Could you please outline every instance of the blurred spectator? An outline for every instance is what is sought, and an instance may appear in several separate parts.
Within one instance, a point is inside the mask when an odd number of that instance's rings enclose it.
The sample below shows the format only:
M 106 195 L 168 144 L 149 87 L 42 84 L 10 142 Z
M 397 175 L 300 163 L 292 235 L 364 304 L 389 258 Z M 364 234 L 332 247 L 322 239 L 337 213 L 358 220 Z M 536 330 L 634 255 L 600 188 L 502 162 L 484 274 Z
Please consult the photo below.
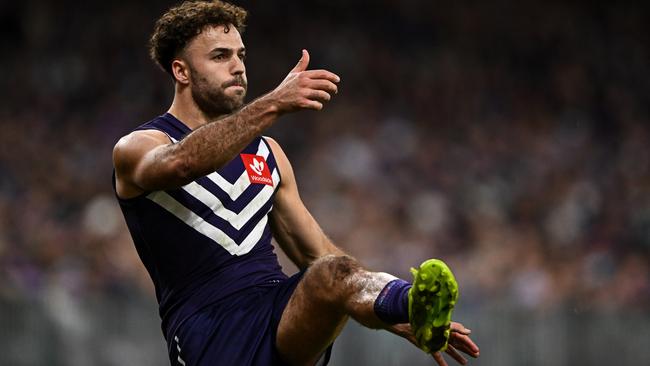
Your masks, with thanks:
M 269 132 L 283 144 L 294 166 L 304 200 L 333 239 L 372 268 L 386 270 L 408 278 L 408 269 L 430 255 L 452 262 L 463 290 L 463 301 L 478 307 L 499 300 L 532 311 L 552 307 L 650 310 L 650 131 L 649 22 L 632 5 L 550 2 L 533 2 L 515 5 L 508 1 L 443 3 L 412 1 L 342 2 L 261 2 L 250 4 L 251 24 L 244 35 L 250 54 L 248 64 L 251 98 L 273 87 L 293 65 L 303 47 L 312 51 L 313 67 L 326 67 L 342 75 L 341 92 L 323 112 L 300 114 L 283 119 Z M 50 296 L 52 306 L 68 309 L 58 320 L 67 326 L 83 315 L 66 301 L 96 292 L 118 295 L 152 290 L 111 195 L 111 148 L 120 136 L 168 108 L 172 82 L 147 59 L 146 43 L 154 20 L 171 2 L 63 2 L 66 6 L 31 0 L 0 5 L 2 68 L 5 72 L 0 113 L 3 127 L 0 143 L 0 298 Z

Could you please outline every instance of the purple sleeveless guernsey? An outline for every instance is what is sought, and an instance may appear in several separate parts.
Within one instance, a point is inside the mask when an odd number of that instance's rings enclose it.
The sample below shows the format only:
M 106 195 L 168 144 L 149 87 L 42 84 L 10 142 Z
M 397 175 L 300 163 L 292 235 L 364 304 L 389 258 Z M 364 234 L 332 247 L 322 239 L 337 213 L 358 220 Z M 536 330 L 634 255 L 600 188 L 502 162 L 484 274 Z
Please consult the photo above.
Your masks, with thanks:
M 257 137 L 239 154 L 225 166 L 178 189 L 148 192 L 131 199 L 118 199 L 128 227 L 139 255 L 154 282 L 165 339 L 170 342 L 179 324 L 202 308 L 220 301 L 241 290 L 286 279 L 271 245 L 271 233 L 268 221 L 275 193 L 280 181 L 280 173 L 269 144 L 262 137 Z M 172 115 L 168 113 L 139 126 L 136 130 L 156 129 L 166 133 L 174 144 L 190 133 L 190 129 Z

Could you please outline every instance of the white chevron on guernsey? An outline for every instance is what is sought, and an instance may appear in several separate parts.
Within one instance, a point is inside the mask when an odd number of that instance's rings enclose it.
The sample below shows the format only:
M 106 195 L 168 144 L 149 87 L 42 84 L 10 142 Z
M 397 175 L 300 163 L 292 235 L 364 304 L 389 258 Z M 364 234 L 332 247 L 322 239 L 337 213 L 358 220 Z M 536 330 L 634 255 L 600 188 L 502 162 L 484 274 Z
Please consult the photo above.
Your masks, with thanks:
M 251 185 L 246 170 L 244 170 L 236 182 L 232 184 L 225 179 L 216 171 L 206 176 L 206 177 L 212 181 L 230 196 L 231 200 L 235 200 Z M 268 148 L 262 139 L 260 141 L 256 155 L 259 155 L 267 159 L 270 153 Z M 169 138 L 175 143 L 179 141 L 171 137 Z M 274 185 L 277 184 L 274 179 Z
M 182 187 L 182 189 L 207 206 L 214 212 L 214 214 L 229 222 L 235 229 L 240 230 L 267 201 L 273 195 L 274 189 L 279 183 L 280 178 L 276 168 L 274 169 L 272 175 L 274 186 L 266 185 L 261 190 L 238 214 L 226 208 L 220 200 L 212 193 L 196 182 L 192 182 Z
M 156 203 L 200 233 L 211 239 L 226 249 L 232 255 L 242 255 L 247 253 L 255 246 L 262 236 L 265 226 L 268 220 L 268 212 L 272 210 L 272 205 L 264 216 L 256 225 L 243 242 L 239 245 L 226 234 L 218 228 L 206 221 L 201 217 L 181 204 L 164 191 L 156 191 L 146 197 Z
M 216 172 L 207 175 L 207 178 L 211 180 L 220 187 L 223 191 L 227 193 L 233 201 L 237 199 L 251 184 L 247 173 L 245 169 L 240 176 L 234 184 L 229 183 L 229 182 Z M 269 151 L 265 143 L 261 139 L 260 141 L 256 155 L 259 155 L 267 159 L 269 155 Z M 274 185 L 276 184 L 274 180 Z

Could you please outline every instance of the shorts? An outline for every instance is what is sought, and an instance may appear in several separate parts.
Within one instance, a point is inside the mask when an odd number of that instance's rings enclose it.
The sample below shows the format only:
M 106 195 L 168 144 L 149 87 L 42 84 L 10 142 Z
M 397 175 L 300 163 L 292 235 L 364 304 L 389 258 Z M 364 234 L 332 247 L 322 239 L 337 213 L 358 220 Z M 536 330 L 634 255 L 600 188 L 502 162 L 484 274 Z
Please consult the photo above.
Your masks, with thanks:
M 286 366 L 280 357 L 275 344 L 277 330 L 283 311 L 300 280 L 304 272 L 300 272 L 284 280 L 251 288 L 241 291 L 216 304 L 210 306 L 185 320 L 178 328 L 172 339 L 168 339 L 169 353 L 171 365 L 194 366 Z M 329 359 L 331 346 L 325 354 L 325 365 Z

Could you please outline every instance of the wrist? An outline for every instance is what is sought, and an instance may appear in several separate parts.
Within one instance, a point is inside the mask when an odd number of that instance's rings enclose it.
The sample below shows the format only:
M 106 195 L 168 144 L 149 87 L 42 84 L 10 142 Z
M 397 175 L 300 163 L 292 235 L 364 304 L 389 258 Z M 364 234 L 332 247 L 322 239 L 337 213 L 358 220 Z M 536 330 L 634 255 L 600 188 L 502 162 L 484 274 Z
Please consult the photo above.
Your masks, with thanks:
M 271 91 L 258 99 L 265 112 L 275 116 L 275 117 L 279 117 L 285 113 L 280 106 L 279 98 L 275 95 L 275 91 Z

